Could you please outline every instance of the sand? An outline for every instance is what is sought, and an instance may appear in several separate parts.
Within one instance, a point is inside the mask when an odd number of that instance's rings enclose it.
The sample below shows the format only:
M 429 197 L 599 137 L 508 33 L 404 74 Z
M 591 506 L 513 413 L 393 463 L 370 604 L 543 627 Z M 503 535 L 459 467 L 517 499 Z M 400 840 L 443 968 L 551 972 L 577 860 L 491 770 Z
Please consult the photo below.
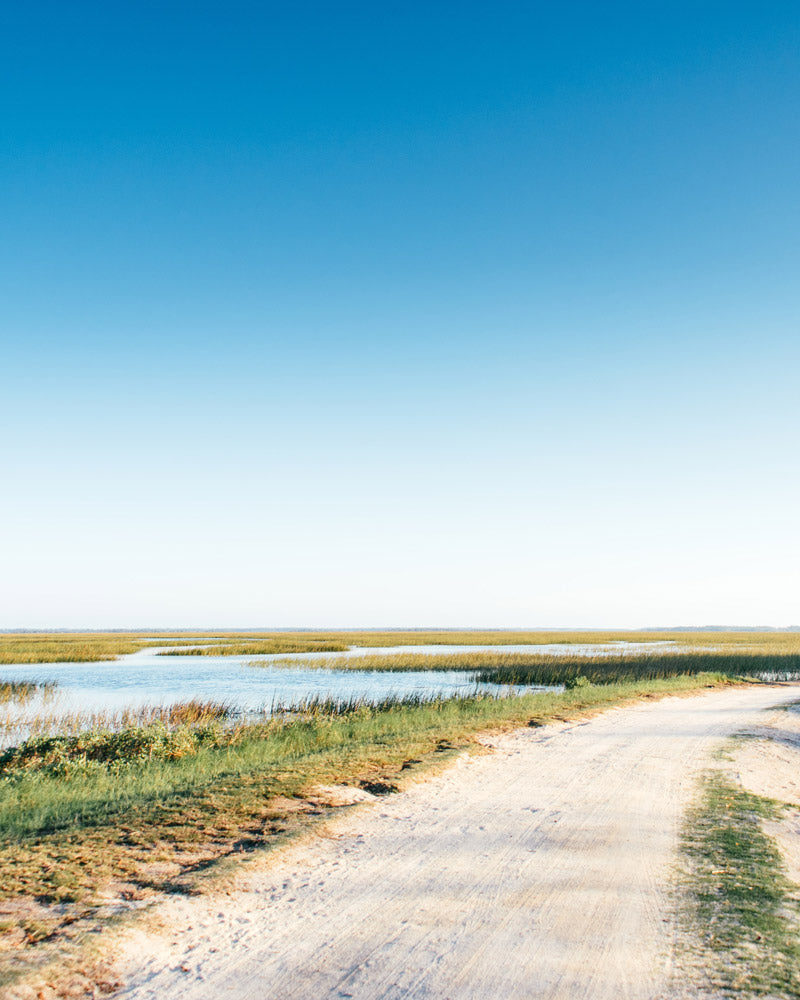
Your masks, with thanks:
M 460 757 L 451 767 L 405 791 L 348 809 L 320 835 L 279 853 L 268 863 L 243 873 L 229 893 L 174 899 L 161 906 L 157 930 L 128 932 L 116 968 L 125 985 L 116 1000 L 320 1000 L 324 998 L 451 1000 L 527 998 L 614 1000 L 669 997 L 675 934 L 672 900 L 680 821 L 696 786 L 696 777 L 722 739 L 763 719 L 759 713 L 800 696 L 798 686 L 720 689 L 689 697 L 673 697 L 612 710 L 585 721 L 517 731 L 487 740 L 491 753 Z
M 743 739 L 737 740 L 732 755 L 731 773 L 745 789 L 757 795 L 773 799 L 788 806 L 778 817 L 764 823 L 765 832 L 776 841 L 783 857 L 789 879 L 800 886 L 800 710 L 783 710 L 768 714 L 755 725 L 745 730 Z

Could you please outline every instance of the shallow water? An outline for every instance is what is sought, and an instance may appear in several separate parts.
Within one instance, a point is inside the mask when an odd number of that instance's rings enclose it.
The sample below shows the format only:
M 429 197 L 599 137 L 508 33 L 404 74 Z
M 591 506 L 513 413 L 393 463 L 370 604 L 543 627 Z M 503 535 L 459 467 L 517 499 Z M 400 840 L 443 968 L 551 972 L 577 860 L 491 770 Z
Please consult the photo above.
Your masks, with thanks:
M 286 653 L 236 656 L 160 655 L 159 651 L 170 647 L 153 647 L 109 661 L 42 664 L 8 665 L 0 666 L 0 677 L 9 680 L 56 680 L 59 689 L 47 706 L 47 711 L 60 713 L 116 711 L 150 705 L 167 705 L 191 699 L 222 701 L 243 712 L 256 712 L 278 703 L 292 706 L 312 697 L 377 701 L 390 696 L 448 697 L 476 692 L 508 693 L 507 685 L 477 684 L 473 671 L 368 672 L 285 666 L 287 660 L 322 662 L 336 660 L 344 655 L 445 654 L 478 652 L 529 653 L 557 655 L 607 655 L 621 651 L 635 652 L 665 645 L 622 642 L 590 645 L 547 645 L 487 646 L 432 645 L 384 647 L 354 647 L 345 654 L 340 652 Z M 269 663 L 280 660 L 284 665 L 269 667 Z M 35 702 L 27 703 L 27 712 L 35 707 Z

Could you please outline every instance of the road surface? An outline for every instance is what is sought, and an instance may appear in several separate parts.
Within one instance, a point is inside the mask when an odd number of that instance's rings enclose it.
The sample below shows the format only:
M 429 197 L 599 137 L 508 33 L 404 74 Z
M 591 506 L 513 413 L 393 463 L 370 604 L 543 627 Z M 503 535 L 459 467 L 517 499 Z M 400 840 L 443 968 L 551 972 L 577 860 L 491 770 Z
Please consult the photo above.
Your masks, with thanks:
M 651 1000 L 668 995 L 675 933 L 672 900 L 679 829 L 698 774 L 721 739 L 758 720 L 760 711 L 800 697 L 797 686 L 720 689 L 689 697 L 672 697 L 611 710 L 586 721 L 518 731 L 486 739 L 492 753 L 462 757 L 446 770 L 404 791 L 348 813 L 329 826 L 327 834 L 287 850 L 274 862 L 246 875 L 233 893 L 170 901 L 161 912 L 167 933 L 137 933 L 128 940 L 119 968 L 125 983 L 116 1000 L 380 1000 L 508 1000 L 513 997 L 558 1000 Z

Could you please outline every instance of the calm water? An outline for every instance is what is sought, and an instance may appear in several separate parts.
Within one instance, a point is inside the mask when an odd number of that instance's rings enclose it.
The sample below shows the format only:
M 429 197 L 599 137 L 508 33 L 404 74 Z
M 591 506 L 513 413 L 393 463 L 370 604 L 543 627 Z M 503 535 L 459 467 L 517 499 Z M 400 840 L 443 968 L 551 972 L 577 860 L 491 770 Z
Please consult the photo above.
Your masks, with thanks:
M 437 654 L 480 652 L 603 655 L 622 651 L 635 652 L 666 644 L 619 643 L 596 645 L 451 646 L 447 645 L 354 648 L 346 654 L 330 652 L 233 656 L 181 656 L 159 655 L 156 647 L 121 657 L 114 661 L 0 666 L 0 677 L 9 680 L 57 681 L 58 690 L 49 710 L 60 712 L 116 710 L 156 704 L 166 705 L 195 698 L 226 702 L 245 712 L 260 710 L 277 702 L 292 705 L 310 697 L 355 698 L 376 701 L 391 695 L 453 696 L 477 691 L 507 693 L 506 685 L 477 684 L 471 671 L 368 672 L 268 665 L 272 662 L 290 660 L 324 662 L 346 655 Z

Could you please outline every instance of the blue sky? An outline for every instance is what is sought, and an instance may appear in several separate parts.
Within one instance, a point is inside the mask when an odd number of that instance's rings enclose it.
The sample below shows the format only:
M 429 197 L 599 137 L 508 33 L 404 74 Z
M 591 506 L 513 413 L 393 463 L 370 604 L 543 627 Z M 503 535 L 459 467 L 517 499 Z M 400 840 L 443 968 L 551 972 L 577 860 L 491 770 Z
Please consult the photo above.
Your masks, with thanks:
M 0 14 L 0 283 L 2 490 L 0 494 L 0 627 L 183 625 L 247 626 L 783 624 L 800 621 L 798 421 L 800 168 L 800 12 L 795 4 L 432 4 L 78 3 L 7 5 Z

